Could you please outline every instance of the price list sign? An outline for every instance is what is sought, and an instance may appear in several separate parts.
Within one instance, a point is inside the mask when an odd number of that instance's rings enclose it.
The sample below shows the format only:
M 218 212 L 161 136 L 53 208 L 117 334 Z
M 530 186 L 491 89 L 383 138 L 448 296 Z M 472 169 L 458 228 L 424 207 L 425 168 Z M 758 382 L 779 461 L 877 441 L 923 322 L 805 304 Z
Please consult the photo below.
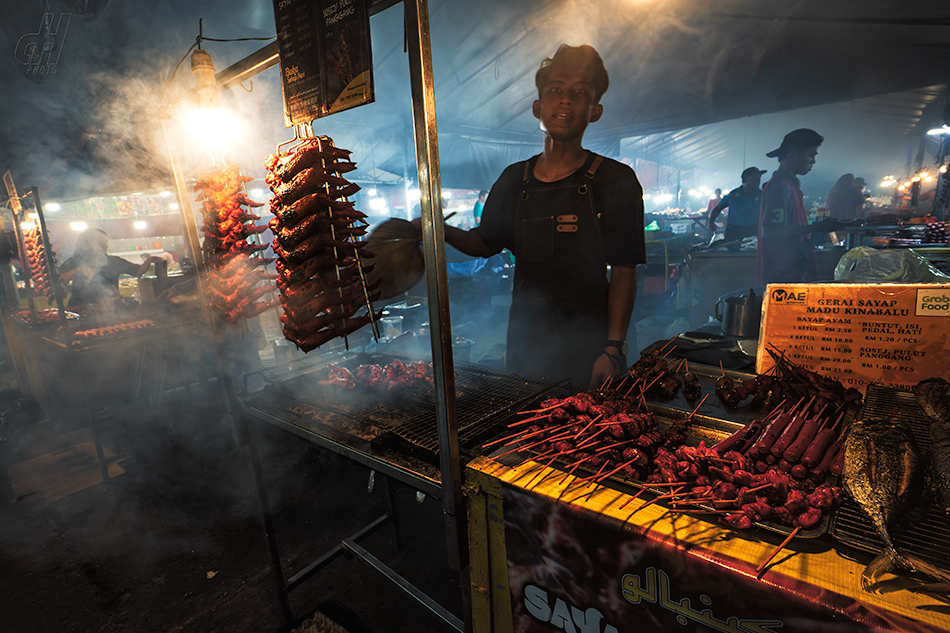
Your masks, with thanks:
M 374 101 L 374 96 L 368 0 L 274 0 L 274 5 L 284 106 L 285 125 L 289 127 L 310 122 L 314 119 Z
M 869 383 L 880 383 L 890 386 L 911 386 L 926 378 L 950 376 L 950 284 L 770 284 L 765 294 L 757 355 L 757 373 L 765 373 L 775 364 L 768 350 L 784 352 L 789 359 L 811 370 L 838 380 L 845 386 L 864 390 Z

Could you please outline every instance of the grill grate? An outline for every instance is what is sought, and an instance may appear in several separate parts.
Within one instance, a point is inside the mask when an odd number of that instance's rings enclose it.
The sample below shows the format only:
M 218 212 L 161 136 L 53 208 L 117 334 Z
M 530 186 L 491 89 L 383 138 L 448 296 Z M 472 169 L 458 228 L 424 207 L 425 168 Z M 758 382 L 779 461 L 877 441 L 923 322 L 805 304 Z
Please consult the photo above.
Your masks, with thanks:
M 431 463 L 438 463 L 439 442 L 436 409 L 437 405 L 434 393 L 421 393 L 378 396 L 359 389 L 349 390 L 317 383 L 327 375 L 323 370 L 293 377 L 280 383 L 281 407 L 288 407 L 288 399 L 304 403 L 327 414 L 318 421 L 329 426 L 336 426 L 337 415 L 348 421 L 376 427 L 384 432 L 372 440 L 375 447 L 406 451 Z M 456 362 L 456 404 L 459 444 L 461 448 L 470 450 L 490 434 L 496 433 L 508 417 L 556 386 L 550 383 L 530 379 L 515 374 L 493 371 L 474 364 Z M 386 364 L 398 359 L 392 356 L 375 354 L 355 354 L 338 364 L 352 370 L 362 364 Z
M 891 537 L 898 550 L 909 552 L 936 566 L 950 570 L 950 523 L 931 501 L 930 495 L 925 491 L 921 504 L 896 521 L 891 531 Z M 921 458 L 925 463 L 930 446 L 929 423 L 911 391 L 872 385 L 867 390 L 862 417 L 893 417 L 906 421 L 913 433 L 921 453 Z M 832 536 L 842 542 L 852 546 L 876 554 L 883 550 L 883 544 L 871 522 L 852 499 L 847 497 L 835 514 L 831 530 Z

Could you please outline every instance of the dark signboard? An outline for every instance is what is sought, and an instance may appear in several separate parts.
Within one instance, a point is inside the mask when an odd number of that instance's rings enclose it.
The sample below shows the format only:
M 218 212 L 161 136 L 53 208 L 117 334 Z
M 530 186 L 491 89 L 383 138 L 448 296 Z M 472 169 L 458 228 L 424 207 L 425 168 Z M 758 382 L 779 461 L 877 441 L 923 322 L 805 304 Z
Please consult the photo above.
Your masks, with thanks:
M 374 100 L 368 0 L 274 0 L 274 5 L 284 103 L 285 126 L 289 127 L 310 122 L 314 119 L 370 102 Z

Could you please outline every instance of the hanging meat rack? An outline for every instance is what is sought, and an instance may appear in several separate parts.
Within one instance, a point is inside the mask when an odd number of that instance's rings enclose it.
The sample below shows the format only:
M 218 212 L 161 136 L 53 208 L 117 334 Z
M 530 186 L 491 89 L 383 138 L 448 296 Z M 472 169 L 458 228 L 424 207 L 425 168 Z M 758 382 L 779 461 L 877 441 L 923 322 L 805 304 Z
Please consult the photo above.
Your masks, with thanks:
M 277 145 L 276 152 L 277 157 L 287 154 L 292 154 L 305 148 L 316 148 L 317 152 L 323 155 L 336 147 L 330 137 L 313 135 L 311 126 L 297 124 L 294 128 L 294 138 Z M 337 282 L 335 292 L 342 303 L 346 291 L 343 286 L 344 278 L 340 263 L 344 255 L 341 248 L 336 245 L 339 241 L 349 242 L 354 244 L 358 242 L 358 237 L 351 235 L 338 235 L 338 226 L 332 221 L 326 225 L 332 245 L 331 250 L 334 263 L 332 277 Z M 373 302 L 367 282 L 366 272 L 362 254 L 356 247 L 352 251 L 359 280 L 362 301 L 366 309 L 374 340 L 379 343 L 380 335 L 376 315 L 373 309 Z M 339 327 L 344 340 L 345 348 L 349 351 L 349 341 L 348 336 L 351 332 L 347 325 L 346 316 L 340 316 Z M 319 162 L 323 172 L 341 179 L 341 174 L 332 168 L 333 162 L 323 157 Z M 322 193 L 330 198 L 334 195 L 329 179 L 322 184 Z M 331 219 L 335 213 L 333 206 L 326 206 L 325 213 Z M 352 222 L 362 228 L 369 224 L 361 219 Z M 348 196 L 344 195 L 337 198 L 340 202 L 349 203 Z

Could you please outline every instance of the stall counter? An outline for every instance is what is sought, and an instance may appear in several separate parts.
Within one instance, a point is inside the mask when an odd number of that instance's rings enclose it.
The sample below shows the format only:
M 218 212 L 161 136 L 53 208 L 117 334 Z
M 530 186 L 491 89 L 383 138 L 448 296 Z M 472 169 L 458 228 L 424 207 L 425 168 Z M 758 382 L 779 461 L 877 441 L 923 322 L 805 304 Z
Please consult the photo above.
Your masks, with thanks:
M 950 631 L 950 609 L 944 600 L 907 590 L 917 581 L 907 577 L 886 575 L 873 593 L 862 590 L 861 575 L 870 556 L 838 544 L 829 537 L 793 540 L 757 578 L 756 567 L 768 557 L 784 537 L 761 530 L 734 531 L 694 516 L 673 513 L 646 498 L 634 498 L 635 490 L 588 484 L 579 478 L 531 461 L 512 467 L 482 456 L 467 465 L 466 476 L 470 537 L 473 628 L 474 633 L 613 632 L 709 631 L 748 632 L 812 631 L 817 632 L 900 631 L 904 633 Z

